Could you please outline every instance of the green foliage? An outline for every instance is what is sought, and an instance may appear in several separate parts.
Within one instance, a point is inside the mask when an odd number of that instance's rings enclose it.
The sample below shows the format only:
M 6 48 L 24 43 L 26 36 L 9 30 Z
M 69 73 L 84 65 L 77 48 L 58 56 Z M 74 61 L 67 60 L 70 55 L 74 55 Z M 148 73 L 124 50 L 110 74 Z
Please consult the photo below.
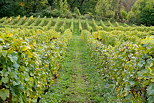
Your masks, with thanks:
M 83 14 L 89 14 L 90 13 L 95 14 L 95 7 L 98 1 L 99 0 L 82 0 L 80 1 L 84 1 L 82 5 L 79 5 L 79 7 L 77 6 L 79 9 L 82 15 Z
M 52 29 L 51 29 L 40 27 L 36 29 L 32 26 L 28 28 L 27 26 L 29 26 L 31 21 L 35 20 L 32 16 L 28 18 L 27 17 L 21 18 L 19 16 L 13 19 L 9 18 L 6 20 L 22 19 L 22 23 L 20 25 L 24 26 L 19 28 L 17 28 L 19 27 L 14 25 L 14 28 L 7 27 L 5 28 L 0 28 L 0 77 L 1 75 L 0 84 L 0 101 L 2 102 L 6 101 L 15 102 L 37 102 L 38 98 L 48 90 L 50 86 L 54 83 L 58 75 L 58 71 L 61 67 L 61 63 L 65 54 L 66 48 L 67 48 L 68 40 L 71 39 L 72 32 L 68 29 L 65 29 L 61 34 Z M 37 18 L 36 17 L 36 22 L 39 19 L 40 21 L 39 26 L 44 26 L 47 19 L 45 16 L 43 19 Z M 8 21 L 4 23 L 8 24 Z M 23 20 L 28 20 L 26 21 Z M 62 24 L 65 25 L 67 24 Z
M 147 93 L 149 97 L 148 99 L 148 103 L 153 103 L 154 101 L 154 83 L 152 83 L 148 86 L 147 91 Z
M 9 16 L 15 16 L 19 15 L 24 16 L 24 15 L 29 16 L 33 15 L 35 17 L 39 16 L 42 17 L 46 16 L 47 17 L 55 17 L 72 18 L 72 17 L 85 19 L 89 18 L 88 19 L 96 18 L 99 19 L 108 20 L 108 19 L 112 20 L 117 19 L 115 20 L 125 21 L 126 19 L 127 14 L 125 6 L 126 6 L 126 0 L 84 0 L 18 0 L 14 1 L 8 0 L 0 0 L 0 7 L 1 5 L 0 13 L 0 17 Z M 146 18 L 145 20 L 141 20 L 143 21 L 147 20 Z M 152 12 L 152 10 L 148 11 L 151 12 Z M 131 0 L 134 1 L 136 0 Z
M 74 9 L 74 17 L 76 18 L 80 18 L 81 14 L 78 8 L 76 6 Z
M 67 1 L 68 0 L 63 0 L 65 1 L 61 0 L 59 1 L 55 1 L 55 6 L 54 4 L 55 7 L 51 10 L 52 9 L 46 11 L 48 11 L 50 15 L 50 16 L 55 17 L 64 17 L 71 18 L 72 17 L 72 13 L 71 13 L 69 5 Z
M 92 51 L 92 57 L 98 62 L 95 62 L 97 66 L 96 70 L 102 74 L 102 78 L 104 78 L 106 82 L 105 85 L 107 85 L 113 93 L 109 92 L 107 92 L 111 95 L 109 96 L 104 92 L 103 98 L 104 97 L 107 96 L 107 100 L 111 100 L 117 102 L 140 102 L 140 103 L 144 102 L 153 103 L 153 96 L 154 98 L 153 91 L 153 81 L 154 79 L 153 74 L 154 76 L 153 67 L 154 67 L 153 63 L 154 38 L 151 34 L 154 30 L 152 27 L 147 27 L 143 26 L 139 27 L 135 26 L 136 27 L 124 27 L 121 26 L 117 27 L 106 27 L 102 30 L 98 30 L 92 33 L 92 36 L 90 31 L 82 31 L 82 37 L 87 43 L 91 49 Z
M 87 30 L 92 32 L 92 27 L 90 26 L 88 22 L 86 22 L 86 26 Z
M 135 22 L 139 24 L 152 25 L 154 25 L 154 1 L 152 0 L 140 0 L 136 1 L 136 2 L 132 8 L 132 9 L 129 13 L 128 18 L 131 22 Z
M 99 19 L 107 20 L 109 19 L 114 20 L 114 19 L 118 21 L 122 21 L 126 20 L 127 14 L 126 10 L 125 9 L 122 4 L 124 1 L 120 0 L 98 0 L 98 1 L 95 7 L 96 16 L 95 17 Z
M 96 12 L 98 16 L 98 17 L 104 19 L 104 20 L 108 18 L 113 18 L 115 14 L 115 12 L 113 10 L 112 2 L 113 0 L 112 1 L 106 0 L 99 0 L 96 5 L 95 10 L 96 8 Z
M 120 13 L 121 14 L 121 18 L 124 20 L 127 20 L 127 16 L 128 14 L 126 10 L 124 9 L 122 9 Z
M 59 5 L 60 11 L 64 13 L 65 15 L 66 13 L 69 9 L 68 5 L 67 0 L 62 1 L 64 0 L 60 0 L 59 3 Z
M 44 91 L 48 91 L 50 87 L 55 81 L 58 76 L 58 72 L 61 67 L 62 62 L 66 53 L 68 42 L 71 38 L 72 34 L 77 34 L 81 33 L 82 38 L 84 39 L 91 50 L 91 57 L 96 67 L 92 67 L 88 71 L 93 73 L 93 72 L 101 78 L 100 80 L 96 79 L 91 79 L 91 83 L 94 84 L 89 88 L 94 92 L 89 95 L 91 95 L 90 99 L 100 102 L 102 101 L 113 102 L 111 101 L 120 102 L 133 102 L 138 103 L 146 102 L 153 103 L 153 85 L 154 77 L 153 79 L 154 71 L 153 70 L 154 36 L 150 34 L 154 32 L 154 27 L 138 26 L 134 25 L 130 26 L 126 24 L 114 23 L 109 21 L 107 22 L 99 21 L 99 22 L 93 19 L 91 21 L 75 20 L 71 19 L 51 18 L 46 18 L 46 15 L 43 19 L 39 17 L 36 18 L 32 16 L 30 17 L 19 17 L 14 17 L 4 18 L 0 19 L 1 26 L 0 31 L 0 77 L 1 75 L 0 84 L 0 95 L 1 101 L 5 101 L 11 100 L 11 102 L 24 102 L 28 101 L 33 102 L 37 102 L 38 98 L 42 97 L 42 95 L 46 94 L 44 98 L 48 101 L 52 102 L 51 97 L 54 102 L 63 102 L 61 97 L 63 93 L 61 95 L 61 89 L 63 92 L 63 86 L 68 84 L 62 79 L 62 87 L 60 90 L 58 85 L 52 92 L 52 87 L 49 94 Z M 101 96 L 96 96 L 95 92 L 100 95 Z M 92 74 L 90 74 L 90 78 L 93 78 Z M 95 83 L 100 83 L 101 87 L 99 84 L 94 85 Z M 71 83 L 70 80 L 66 82 Z M 67 90 L 64 94 L 69 92 Z M 58 92 L 55 91 L 58 89 Z M 67 74 L 63 76 L 67 76 Z M 41 100 L 44 102 L 45 100 Z
M 24 16 L 24 8 L 20 7 L 17 0 L 16 2 L 15 2 L 11 0 L 0 0 L 0 7 L 1 5 L 0 13 L 0 17 L 8 16 L 12 16 L 12 15 L 16 16 L 20 14 L 21 16 L 23 14 Z
M 4 89 L 4 88 L 0 90 L 0 97 L 2 100 L 6 100 L 7 97 L 8 99 L 10 92 L 9 94 L 9 90 L 8 89 Z M 4 82 L 2 79 L 2 82 L 6 83 L 8 82 Z M 8 81 L 8 80 L 7 79 L 7 81 Z

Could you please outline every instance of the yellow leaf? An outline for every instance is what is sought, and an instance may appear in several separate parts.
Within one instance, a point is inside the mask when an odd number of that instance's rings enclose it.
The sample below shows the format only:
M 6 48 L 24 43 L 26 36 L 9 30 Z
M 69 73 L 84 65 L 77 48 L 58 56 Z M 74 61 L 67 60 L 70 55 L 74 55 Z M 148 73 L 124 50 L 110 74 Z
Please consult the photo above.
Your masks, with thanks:
M 24 8 L 25 4 L 24 2 L 20 2 L 19 4 L 22 8 L 23 6 Z
M 33 53 L 29 51 L 26 53 L 28 54 L 28 58 L 32 58 L 33 57 Z
M 23 46 L 21 49 L 21 51 L 25 51 L 29 49 L 32 49 L 28 46 Z
M 13 35 L 14 34 L 10 33 L 5 36 L 7 37 L 12 37 Z

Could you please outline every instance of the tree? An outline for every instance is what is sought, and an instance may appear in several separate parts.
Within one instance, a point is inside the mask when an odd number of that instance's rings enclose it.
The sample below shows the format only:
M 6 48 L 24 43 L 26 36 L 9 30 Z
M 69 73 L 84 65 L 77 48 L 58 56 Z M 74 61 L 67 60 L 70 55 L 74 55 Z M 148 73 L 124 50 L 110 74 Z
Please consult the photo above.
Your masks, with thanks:
M 117 5 L 117 2 L 114 0 L 99 0 L 96 5 L 95 10 L 98 17 L 104 19 L 114 18 L 115 16 L 116 9 Z
M 15 0 L 17 1 L 11 0 L 0 0 L 0 17 L 9 16 L 15 15 L 14 16 L 21 14 L 18 12 L 20 11 L 21 12 L 22 11 L 21 15 L 22 13 L 23 15 L 24 10 L 19 4 L 20 0 Z
M 54 3 L 54 0 L 47 0 L 49 5 L 51 6 L 51 9 Z
M 154 1 L 150 1 L 148 2 L 147 2 L 145 6 L 140 13 L 140 22 L 141 24 L 150 25 L 154 25 Z
M 128 17 L 129 21 L 134 23 L 141 24 L 150 25 L 154 25 L 154 1 L 152 0 L 137 0 L 133 6 L 130 12 L 129 11 L 129 15 Z

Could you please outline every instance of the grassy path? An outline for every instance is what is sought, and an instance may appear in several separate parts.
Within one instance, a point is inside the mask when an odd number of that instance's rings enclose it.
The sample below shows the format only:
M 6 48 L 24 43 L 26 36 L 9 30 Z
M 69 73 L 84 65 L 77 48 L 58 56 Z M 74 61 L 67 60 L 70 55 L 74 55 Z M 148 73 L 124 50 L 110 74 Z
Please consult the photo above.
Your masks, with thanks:
M 62 68 L 60 71 L 60 73 L 56 83 L 52 86 L 51 87 L 49 91 L 44 95 L 42 97 L 40 101 L 40 103 L 105 103 L 110 102 L 105 100 L 109 96 L 105 97 L 104 98 L 104 94 L 106 89 L 104 86 L 103 78 L 102 77 L 95 66 L 95 62 L 93 60 L 92 62 L 91 51 L 89 47 L 88 47 L 84 41 L 82 41 L 77 27 L 78 27 L 77 24 L 73 27 L 75 28 L 73 37 L 69 44 L 67 52 L 67 54 L 63 63 Z
M 89 98 L 88 86 L 89 84 L 87 78 L 88 80 L 86 69 L 85 70 L 84 65 L 86 62 L 86 58 L 83 58 L 84 53 L 86 53 L 86 49 L 85 44 L 80 38 L 80 36 L 74 35 L 71 41 L 70 42 L 65 60 L 63 64 L 63 66 L 60 72 L 60 76 L 57 82 L 58 83 L 51 87 L 49 94 L 47 94 L 42 102 L 42 103 L 46 101 L 50 102 L 69 103 L 82 103 L 90 101 Z
M 71 61 L 72 67 L 71 65 L 72 69 L 72 82 L 69 89 L 70 89 L 70 94 L 68 98 L 69 102 L 85 102 L 87 101 L 88 103 L 89 95 L 87 91 L 88 87 L 88 86 L 87 73 L 85 68 L 84 67 L 85 61 L 86 61 L 83 57 L 83 56 L 86 51 L 85 43 L 80 39 L 80 36 L 74 36 L 71 44 L 72 53 L 71 53 L 73 57 Z
M 70 42 L 68 49 L 67 54 L 64 61 L 62 69 L 60 71 L 60 75 L 58 79 L 56 84 L 52 86 L 47 94 L 43 96 L 42 100 L 41 98 L 41 103 L 106 103 L 105 101 L 102 93 L 103 93 L 104 88 L 101 88 L 105 85 L 102 82 L 103 78 L 101 79 L 102 76 L 99 74 L 95 67 L 94 63 L 91 59 L 90 52 L 90 50 L 86 45 L 80 38 L 80 36 L 76 35 L 75 34 Z

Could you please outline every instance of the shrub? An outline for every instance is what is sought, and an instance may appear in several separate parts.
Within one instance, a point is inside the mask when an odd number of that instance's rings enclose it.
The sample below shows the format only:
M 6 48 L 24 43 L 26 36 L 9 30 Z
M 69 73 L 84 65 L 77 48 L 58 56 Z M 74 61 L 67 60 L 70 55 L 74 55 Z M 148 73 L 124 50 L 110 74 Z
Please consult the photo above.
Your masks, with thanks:
M 148 26 L 150 25 L 154 25 L 154 1 L 150 0 L 140 0 L 136 1 L 136 2 L 133 6 L 131 11 L 129 12 L 128 19 L 129 21 L 135 23 L 140 24 L 144 24 Z

